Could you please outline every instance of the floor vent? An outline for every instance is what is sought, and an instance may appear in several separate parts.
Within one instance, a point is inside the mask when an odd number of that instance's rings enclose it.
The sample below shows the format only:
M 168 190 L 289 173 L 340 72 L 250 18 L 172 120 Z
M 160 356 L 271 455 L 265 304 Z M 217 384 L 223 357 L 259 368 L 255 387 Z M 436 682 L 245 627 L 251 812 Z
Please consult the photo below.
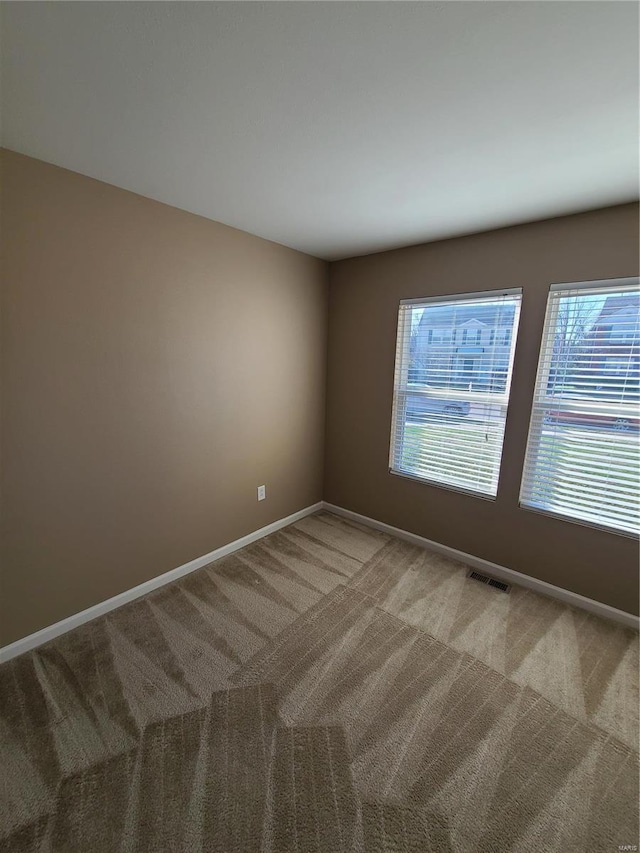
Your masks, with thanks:
M 467 577 L 496 588 L 506 593 L 510 592 L 510 585 L 498 580 L 482 574 L 471 569 L 468 573 Z

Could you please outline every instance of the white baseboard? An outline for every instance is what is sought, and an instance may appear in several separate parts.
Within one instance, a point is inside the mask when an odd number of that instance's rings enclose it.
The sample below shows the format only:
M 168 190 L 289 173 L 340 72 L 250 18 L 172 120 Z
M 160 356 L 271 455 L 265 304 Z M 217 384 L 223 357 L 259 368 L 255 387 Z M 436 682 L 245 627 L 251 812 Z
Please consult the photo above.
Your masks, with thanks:
M 158 588 L 176 580 L 274 532 L 322 509 L 322 502 L 318 502 L 206 554 L 78 613 L 40 630 L 0 649 L 0 663 L 7 661 L 55 638 L 85 623 L 101 616 Z
M 318 502 L 217 549 L 102 602 L 34 633 L 0 649 L 0 664 L 43 644 L 79 626 L 180 578 L 270 534 L 322 509 L 390 534 L 419 546 L 436 551 L 505 581 L 525 587 L 611 620 L 638 631 L 640 627 L 640 621 L 638 617 L 589 598 L 436 542 L 327 502 Z
M 405 540 L 415 545 L 433 550 L 480 570 L 484 573 L 513 584 L 531 589 L 541 594 L 557 599 L 575 607 L 585 610 L 635 630 L 640 630 L 640 619 L 634 615 L 530 576 L 441 544 L 401 529 L 327 502 L 323 502 L 323 509 Z

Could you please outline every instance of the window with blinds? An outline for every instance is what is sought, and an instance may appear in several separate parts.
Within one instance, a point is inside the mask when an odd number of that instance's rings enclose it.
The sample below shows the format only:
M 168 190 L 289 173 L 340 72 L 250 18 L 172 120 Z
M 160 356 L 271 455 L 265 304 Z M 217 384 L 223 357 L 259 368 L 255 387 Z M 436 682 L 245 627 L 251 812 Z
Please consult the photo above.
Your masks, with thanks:
M 630 534 L 640 533 L 640 292 L 636 278 L 552 286 L 548 302 L 537 376 L 520 499 L 521 505 L 570 519 Z
M 390 470 L 394 473 L 492 498 L 496 497 L 522 290 L 514 289 L 481 293 L 401 301 L 399 310 L 393 403 Z

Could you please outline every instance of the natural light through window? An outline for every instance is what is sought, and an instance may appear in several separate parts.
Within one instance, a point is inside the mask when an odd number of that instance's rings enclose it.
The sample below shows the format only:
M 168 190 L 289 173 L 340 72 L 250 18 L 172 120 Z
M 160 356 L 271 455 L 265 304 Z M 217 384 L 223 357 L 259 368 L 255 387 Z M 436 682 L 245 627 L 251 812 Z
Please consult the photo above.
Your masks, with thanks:
M 640 295 L 637 279 L 552 286 L 548 302 L 520 500 L 522 505 L 576 520 L 633 534 L 640 531 L 640 410 Z
M 481 293 L 402 301 L 399 309 L 390 458 L 390 470 L 395 473 L 489 497 L 496 497 L 522 291 L 513 289 Z

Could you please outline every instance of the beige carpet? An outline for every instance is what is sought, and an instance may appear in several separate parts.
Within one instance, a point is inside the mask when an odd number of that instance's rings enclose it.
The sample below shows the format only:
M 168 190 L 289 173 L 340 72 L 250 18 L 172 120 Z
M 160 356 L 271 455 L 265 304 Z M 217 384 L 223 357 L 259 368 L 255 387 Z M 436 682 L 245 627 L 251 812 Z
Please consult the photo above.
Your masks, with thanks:
M 517 587 L 509 595 L 469 580 L 462 565 L 328 514 L 318 514 L 0 667 L 1 819 L 2 851 L 169 851 L 371 853 L 497 853 L 541 851 L 609 852 L 638 842 L 638 643 L 636 634 Z

